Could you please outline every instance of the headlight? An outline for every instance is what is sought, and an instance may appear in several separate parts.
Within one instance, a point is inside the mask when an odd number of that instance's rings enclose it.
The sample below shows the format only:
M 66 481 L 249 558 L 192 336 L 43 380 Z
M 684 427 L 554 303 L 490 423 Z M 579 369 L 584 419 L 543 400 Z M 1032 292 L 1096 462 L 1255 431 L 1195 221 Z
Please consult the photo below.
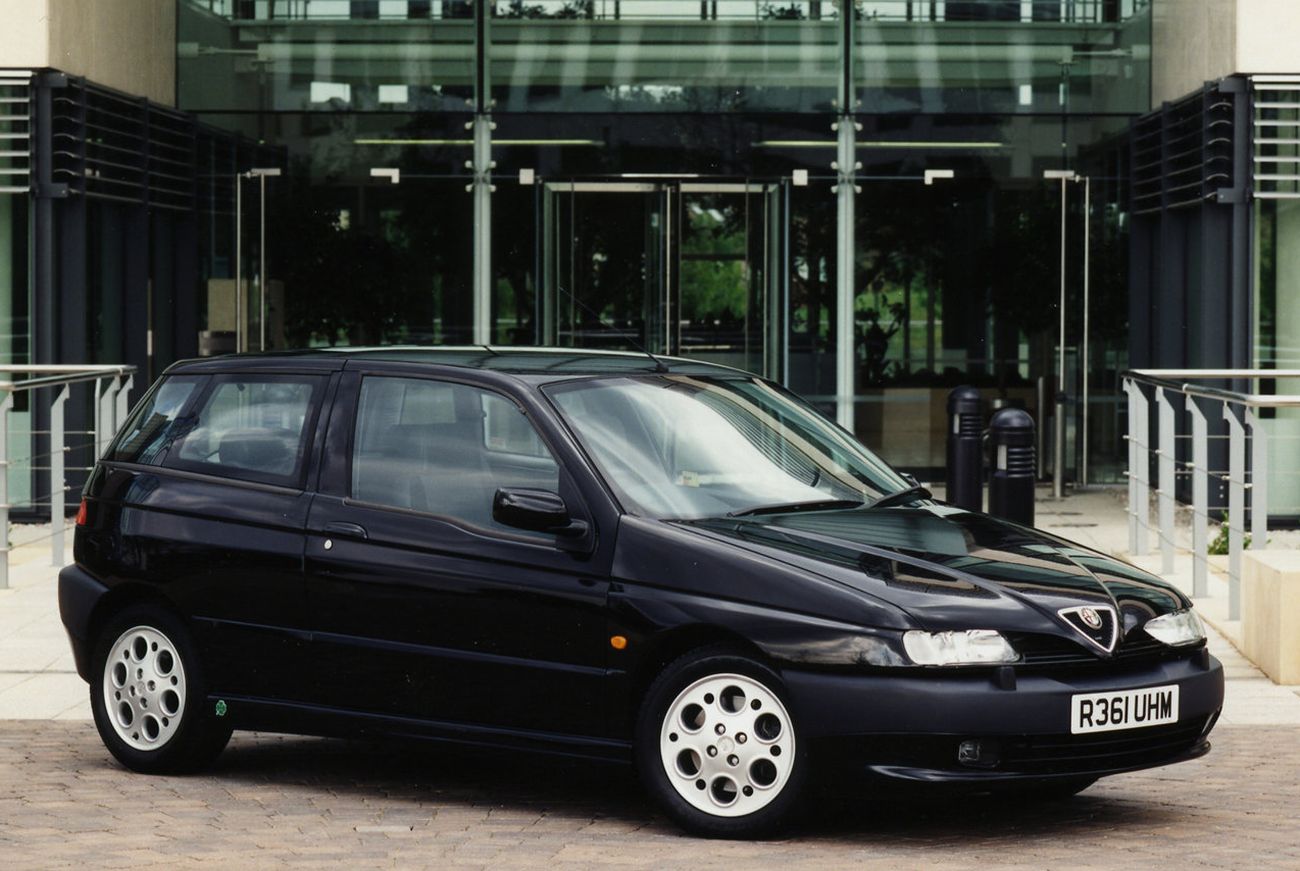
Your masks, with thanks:
M 906 652 L 912 661 L 919 665 L 939 666 L 1013 663 L 1019 659 L 1019 655 L 999 632 L 991 630 L 968 630 L 939 632 L 911 631 L 905 633 L 903 639 Z
M 1163 615 L 1147 622 L 1144 627 L 1145 631 L 1155 639 L 1169 646 L 1182 646 L 1196 643 L 1205 639 L 1205 630 L 1199 618 L 1192 608 L 1182 610 Z

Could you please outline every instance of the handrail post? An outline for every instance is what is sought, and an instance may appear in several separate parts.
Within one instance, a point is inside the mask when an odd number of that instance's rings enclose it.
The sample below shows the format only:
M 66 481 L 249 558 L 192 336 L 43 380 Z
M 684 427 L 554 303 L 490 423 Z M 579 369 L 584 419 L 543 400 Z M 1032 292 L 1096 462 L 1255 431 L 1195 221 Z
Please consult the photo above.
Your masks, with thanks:
M 103 435 L 103 427 L 102 414 L 103 404 L 102 400 L 104 383 L 105 378 L 96 378 L 94 382 L 93 411 L 93 428 L 94 432 L 92 446 L 92 459 L 97 460 L 99 455 L 99 448 Z
M 1136 544 L 1132 551 L 1136 555 L 1144 555 L 1148 553 L 1150 523 L 1148 434 L 1149 430 L 1149 417 L 1148 402 L 1140 386 L 1135 384 L 1134 397 L 1134 407 L 1135 420 L 1130 421 L 1130 429 L 1137 443 L 1133 473 L 1135 479 L 1134 498 L 1134 507 L 1138 526 Z
M 127 374 L 125 380 L 117 394 L 114 419 L 111 429 L 110 438 L 115 435 L 125 422 L 129 409 L 128 401 L 130 392 L 133 387 L 134 375 Z
M 1228 423 L 1230 435 L 1229 458 L 1229 620 L 1240 620 L 1240 598 L 1241 558 L 1244 534 L 1244 473 L 1245 459 L 1244 430 L 1241 422 L 1226 401 L 1223 405 L 1223 416 Z
M 66 446 L 64 428 L 64 404 L 70 396 L 70 387 L 64 384 L 50 405 L 50 432 L 49 436 L 50 454 L 49 484 L 50 490 L 50 514 L 52 534 L 51 555 L 51 565 L 63 566 L 65 553 L 65 491 L 66 487 L 65 470 L 65 456 Z
M 1173 408 L 1164 389 L 1158 386 L 1155 391 L 1158 408 L 1158 482 L 1159 528 L 1162 574 L 1169 575 L 1174 572 L 1174 507 L 1175 473 L 1175 418 Z
M 1246 409 L 1246 421 L 1251 431 L 1251 495 L 1250 499 L 1251 513 L 1251 550 L 1258 550 L 1266 547 L 1268 536 L 1268 441 L 1264 421 L 1254 409 Z
M 1186 409 L 1192 420 L 1192 474 L 1193 512 L 1192 525 L 1193 547 L 1193 598 L 1205 597 L 1208 593 L 1208 429 L 1206 419 L 1195 398 L 1185 395 Z
M 99 459 L 106 450 L 108 443 L 116 432 L 114 413 L 116 405 L 115 400 L 121 385 L 121 375 L 112 378 L 107 389 L 99 395 L 96 432 L 95 459 Z
M 0 527 L 5 539 L 0 544 L 0 589 L 8 589 L 9 561 L 10 546 L 9 503 L 8 425 L 10 412 L 14 403 L 13 391 L 5 391 L 4 397 L 0 402 Z
M 1136 493 L 1137 483 L 1135 472 L 1137 461 L 1137 442 L 1135 436 L 1135 423 L 1137 415 L 1137 401 L 1134 394 L 1140 389 L 1132 379 L 1124 378 L 1122 384 L 1122 388 L 1127 397 L 1129 428 L 1129 432 L 1126 437 L 1128 456 L 1127 482 L 1128 496 L 1128 504 L 1127 508 L 1129 536 L 1129 553 L 1136 553 L 1138 544 L 1138 522 Z

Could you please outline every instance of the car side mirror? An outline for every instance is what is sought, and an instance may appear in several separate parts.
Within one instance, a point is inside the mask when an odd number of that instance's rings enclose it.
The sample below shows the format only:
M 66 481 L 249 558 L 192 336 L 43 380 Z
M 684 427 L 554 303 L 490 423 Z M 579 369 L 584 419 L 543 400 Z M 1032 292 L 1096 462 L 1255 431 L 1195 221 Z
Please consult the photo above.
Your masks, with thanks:
M 530 531 L 554 534 L 561 537 L 571 538 L 583 535 L 589 529 L 586 522 L 572 518 L 564 501 L 558 494 L 545 490 L 525 488 L 501 488 L 496 491 L 493 501 L 492 514 L 494 520 L 506 526 Z

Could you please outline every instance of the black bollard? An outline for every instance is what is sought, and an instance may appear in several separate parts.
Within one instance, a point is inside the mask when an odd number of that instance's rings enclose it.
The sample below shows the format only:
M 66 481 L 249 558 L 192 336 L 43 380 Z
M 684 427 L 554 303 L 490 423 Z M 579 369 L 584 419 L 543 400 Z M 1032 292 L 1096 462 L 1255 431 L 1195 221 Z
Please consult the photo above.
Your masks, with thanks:
M 983 476 L 981 400 L 979 390 L 973 387 L 963 386 L 953 389 L 949 394 L 947 404 L 948 418 L 946 488 L 947 503 L 972 511 L 982 511 L 982 480 Z
M 990 446 L 992 465 L 989 487 L 989 513 L 1031 527 L 1034 522 L 1034 491 L 1036 468 L 1035 437 L 1035 424 L 1031 415 L 1022 409 L 1004 408 L 995 413 L 990 422 Z

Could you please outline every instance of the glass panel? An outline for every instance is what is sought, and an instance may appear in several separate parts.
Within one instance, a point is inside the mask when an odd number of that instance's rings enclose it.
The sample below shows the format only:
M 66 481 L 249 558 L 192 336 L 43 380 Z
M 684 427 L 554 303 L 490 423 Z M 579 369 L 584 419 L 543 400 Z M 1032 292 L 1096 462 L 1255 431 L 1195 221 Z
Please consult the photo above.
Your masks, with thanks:
M 982 389 L 987 412 L 1004 405 L 1024 407 L 1034 416 L 1041 432 L 1050 432 L 1059 340 L 1060 184 L 1042 179 L 1043 170 L 1060 166 L 1060 120 L 1001 117 L 910 119 L 906 125 L 864 115 L 859 154 L 864 164 L 856 213 L 856 432 L 867 444 L 900 465 L 926 475 L 938 475 L 945 464 L 945 408 L 947 391 L 966 383 Z M 1067 125 L 1067 161 L 1093 179 L 1090 251 L 1089 421 L 1090 483 L 1119 481 L 1124 457 L 1117 372 L 1124 368 L 1127 346 L 1127 217 L 1126 154 L 1122 119 L 1104 119 Z M 1067 209 L 1066 311 L 1067 477 L 1074 477 L 1081 466 L 1084 184 L 1069 185 Z M 955 177 L 924 184 L 925 169 L 953 169 Z M 1041 378 L 1047 407 L 1039 408 Z
M 790 193 L 790 250 L 788 314 L 788 362 L 786 384 L 794 391 L 810 401 L 824 414 L 834 417 L 836 390 L 834 348 L 837 272 L 837 216 L 836 199 L 826 178 L 804 187 L 792 187 Z
M 178 0 L 176 85 L 179 105 L 190 111 L 464 111 L 473 97 L 475 72 L 473 15 L 469 0 L 306 0 Z
M 464 343 L 470 339 L 473 209 L 463 165 L 470 152 L 463 115 L 352 115 L 268 114 L 257 117 L 257 135 L 265 144 L 260 155 L 241 155 L 241 167 L 260 161 L 284 166 L 284 175 L 267 181 L 267 348 L 404 343 Z M 234 242 L 236 236 L 234 158 L 218 154 L 212 161 L 217 172 L 204 200 L 206 289 L 206 326 L 210 338 L 227 336 L 232 351 L 235 325 Z M 256 349 L 260 340 L 259 180 L 243 180 L 243 274 L 249 305 L 249 348 Z M 242 116 L 208 115 L 204 119 L 240 131 L 250 122 Z M 396 170 L 396 184 L 390 175 L 372 176 L 372 169 Z
M 862 0 L 854 34 L 854 57 L 860 110 L 869 112 L 1134 113 L 1146 111 L 1150 106 L 1151 8 L 1150 0 L 938 0 Z
M 194 393 L 207 379 L 203 377 L 174 376 L 161 380 L 134 412 L 126 425 L 105 455 L 106 460 L 156 465 L 162 463 L 174 442 L 183 436 L 187 428 L 177 417 Z
M 689 519 L 723 516 L 797 504 L 833 501 L 858 505 L 906 486 L 890 468 L 805 405 L 765 383 L 746 379 L 671 375 L 654 378 L 605 378 L 558 385 L 548 391 L 627 509 L 642 516 Z
M 724 111 L 742 110 L 829 111 L 837 90 L 839 6 L 830 0 L 792 0 L 772 3 L 738 0 L 512 0 L 495 4 L 491 32 L 490 90 L 497 111 L 595 112 Z
M 30 362 L 28 305 L 29 295 L 29 198 L 24 194 L 0 194 L 0 363 L 25 364 Z M 10 412 L 7 451 L 8 457 L 27 457 L 34 451 L 30 407 L 25 393 L 17 393 L 14 409 Z M 32 497 L 32 476 L 27 463 L 10 463 L 7 471 L 10 503 L 17 506 L 27 503 Z M 0 187 L 8 180 L 0 172 Z M 6 165 L 6 160 L 0 157 L 0 170 Z
M 25 195 L 0 194 L 0 363 L 26 363 L 28 358 L 28 324 L 27 317 L 28 295 L 29 231 L 28 227 L 29 201 Z
M 1255 254 L 1256 282 L 1255 319 L 1255 365 L 1264 368 L 1300 368 L 1300 199 L 1257 200 Z M 1260 410 L 1265 422 L 1269 448 L 1268 502 L 1271 517 L 1300 515 L 1300 475 L 1295 474 L 1295 446 L 1300 437 L 1300 409 Z M 1293 394 L 1300 390 L 1300 380 L 1287 379 L 1260 383 L 1262 393 Z
M 547 184 L 543 242 L 549 254 L 543 315 L 543 342 L 563 347 L 635 350 L 663 353 L 668 352 L 667 327 L 665 322 L 667 241 L 664 191 L 657 184 L 583 184 L 574 182 Z
M 542 206 L 543 184 L 522 185 L 513 180 L 502 178 L 492 196 L 492 260 L 494 271 L 493 322 L 491 342 L 501 345 L 534 345 L 542 341 L 537 277 L 544 258 L 544 242 L 539 236 L 538 216 Z
M 675 342 L 677 354 L 763 374 L 767 329 L 771 313 L 768 306 L 768 249 L 780 241 L 769 238 L 766 216 L 768 201 L 763 186 L 736 185 L 724 190 L 709 190 L 709 185 L 685 186 L 681 188 L 679 294 Z
M 505 398 L 471 386 L 419 379 L 368 377 L 362 381 L 353 467 L 352 496 L 369 503 L 428 513 L 478 527 L 543 538 L 551 537 L 504 526 L 492 518 L 493 497 L 498 488 L 531 488 L 558 492 L 558 465 L 523 413 Z
M 320 387 L 321 379 L 296 379 L 285 377 L 224 378 L 213 387 L 180 444 L 176 457 L 166 464 L 214 475 L 279 484 L 295 483 L 304 458 L 313 399 Z

